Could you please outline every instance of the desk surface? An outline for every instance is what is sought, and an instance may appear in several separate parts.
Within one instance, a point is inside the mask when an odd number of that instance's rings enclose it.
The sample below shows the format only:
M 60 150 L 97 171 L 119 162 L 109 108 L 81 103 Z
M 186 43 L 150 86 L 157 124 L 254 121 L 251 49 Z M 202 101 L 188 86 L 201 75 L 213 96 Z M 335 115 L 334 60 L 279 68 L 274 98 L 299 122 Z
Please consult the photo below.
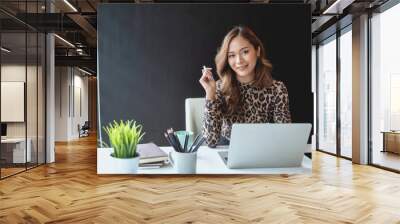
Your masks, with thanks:
M 400 131 L 396 131 L 398 130 L 394 131 L 382 131 L 380 132 L 385 134 L 387 133 L 388 134 L 400 134 Z
M 222 150 L 226 150 L 226 148 L 219 148 L 213 149 L 206 146 L 199 147 L 197 158 L 197 169 L 196 174 L 296 174 L 311 173 L 312 169 L 312 160 L 305 156 L 303 157 L 302 167 L 280 168 L 263 168 L 241 169 L 229 169 L 224 163 L 220 157 L 217 152 Z M 97 174 L 118 174 L 109 170 L 108 171 L 109 157 L 113 149 L 110 148 L 97 148 Z M 160 168 L 143 168 L 139 167 L 138 174 L 177 174 L 174 168 L 170 165 L 165 166 Z M 167 153 L 171 151 L 173 147 L 160 147 Z
M 16 143 L 25 142 L 25 138 L 4 138 L 6 139 L 1 139 L 1 143 L 11 143 L 15 144 Z M 28 142 L 30 139 L 31 138 L 28 138 Z

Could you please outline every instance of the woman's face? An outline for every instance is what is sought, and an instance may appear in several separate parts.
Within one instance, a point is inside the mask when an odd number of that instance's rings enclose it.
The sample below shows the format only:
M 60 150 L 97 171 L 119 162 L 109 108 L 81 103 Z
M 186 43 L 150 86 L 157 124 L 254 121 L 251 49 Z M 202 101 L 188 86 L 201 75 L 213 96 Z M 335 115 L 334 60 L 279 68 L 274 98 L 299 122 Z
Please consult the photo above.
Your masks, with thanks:
M 254 72 L 258 57 L 260 53 L 258 48 L 257 51 L 250 42 L 246 39 L 240 36 L 236 36 L 238 37 L 233 38 L 230 43 L 228 49 L 228 62 L 233 71 L 235 72 L 239 81 L 244 82 L 251 82 L 254 78 Z

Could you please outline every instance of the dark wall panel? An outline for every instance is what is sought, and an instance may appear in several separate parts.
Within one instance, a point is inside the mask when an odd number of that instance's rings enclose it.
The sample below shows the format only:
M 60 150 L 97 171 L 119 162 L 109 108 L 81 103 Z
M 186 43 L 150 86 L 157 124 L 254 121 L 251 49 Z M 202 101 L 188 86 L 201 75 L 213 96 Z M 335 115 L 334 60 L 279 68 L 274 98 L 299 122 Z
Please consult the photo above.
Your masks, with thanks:
M 311 93 L 311 17 L 309 5 L 222 4 L 102 4 L 98 9 L 98 65 L 100 120 L 102 126 L 113 120 L 126 119 L 134 119 L 143 125 L 146 133 L 144 141 L 153 141 L 161 145 L 166 145 L 161 133 L 168 127 L 172 127 L 176 130 L 185 128 L 184 99 L 194 97 L 204 97 L 204 91 L 198 81 L 201 75 L 201 66 L 206 65 L 215 69 L 214 58 L 217 50 L 225 34 L 234 26 L 239 24 L 247 25 L 256 32 L 265 45 L 268 57 L 274 65 L 273 78 L 284 81 L 289 91 L 291 114 L 294 122 L 313 122 L 313 99 Z

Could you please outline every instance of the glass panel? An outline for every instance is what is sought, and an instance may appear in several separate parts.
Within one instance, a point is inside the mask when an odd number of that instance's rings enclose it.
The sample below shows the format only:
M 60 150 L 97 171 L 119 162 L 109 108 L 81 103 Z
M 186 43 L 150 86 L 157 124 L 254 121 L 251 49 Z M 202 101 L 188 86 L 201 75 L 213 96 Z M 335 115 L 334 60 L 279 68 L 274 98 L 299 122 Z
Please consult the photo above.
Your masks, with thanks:
M 45 35 L 39 33 L 31 27 L 0 12 L 0 19 L 7 22 L 0 22 L 1 46 L 2 47 L 0 60 L 1 68 L 1 83 L 2 103 L 0 108 L 2 116 L 2 143 L 0 146 L 0 177 L 3 178 L 10 175 L 45 162 L 45 73 Z M 38 1 L 1 1 L 0 7 L 12 13 L 17 17 L 25 16 L 24 12 L 31 13 L 41 13 L 45 12 L 45 0 Z M 38 24 L 37 17 L 28 14 L 27 18 L 30 24 Z
M 46 58 L 45 49 L 45 34 L 39 34 L 38 57 L 39 62 L 38 65 L 38 163 L 41 164 L 45 163 L 45 107 L 45 62 Z
M 332 38 L 334 39 L 325 44 L 321 45 L 318 49 L 318 90 L 318 143 L 319 149 L 336 154 L 336 38 Z
M 340 76 L 340 104 L 341 136 L 341 155 L 351 158 L 352 156 L 352 35 L 351 30 L 343 34 L 340 38 L 340 69 L 341 67 Z
M 400 170 L 400 103 L 400 64 L 398 60 L 400 57 L 400 32 L 398 28 L 398 21 L 400 21 L 400 3 L 392 8 L 380 14 L 374 15 L 371 20 L 372 24 L 372 72 L 371 83 L 372 93 L 371 106 L 372 110 L 371 114 L 372 118 L 372 163 L 398 170 Z
M 37 95 L 38 88 L 37 87 L 38 73 L 38 69 L 37 65 L 38 61 L 38 52 L 37 45 L 38 37 L 36 32 L 27 33 L 28 42 L 27 69 L 27 97 L 26 101 L 27 105 L 27 140 L 28 148 L 31 151 L 30 156 L 31 158 L 28 159 L 28 168 L 32 167 L 37 165 L 37 156 L 38 158 L 37 149 L 38 151 L 37 142 L 37 131 L 38 133 L 37 117 L 38 113 L 37 112 L 38 108 L 37 107 L 38 102 L 37 101 L 38 96 Z
M 26 161 L 30 159 L 30 150 L 26 151 L 26 131 L 25 108 L 26 74 L 26 34 L 21 32 L 22 33 L 1 33 L 1 44 L 3 48 L 8 50 L 1 50 L 1 120 L 5 130 L 2 137 L 1 144 L 1 171 L 2 177 L 8 176 L 16 173 L 25 170 Z

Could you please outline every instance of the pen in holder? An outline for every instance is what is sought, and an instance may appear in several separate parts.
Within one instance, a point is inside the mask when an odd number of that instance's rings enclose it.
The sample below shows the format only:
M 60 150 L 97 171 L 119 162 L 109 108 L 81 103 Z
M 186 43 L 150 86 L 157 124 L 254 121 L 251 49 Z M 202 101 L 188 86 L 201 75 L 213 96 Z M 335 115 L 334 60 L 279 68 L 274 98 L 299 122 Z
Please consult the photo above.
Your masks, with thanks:
M 205 140 L 206 139 L 201 136 L 201 134 L 197 135 L 197 136 L 193 142 L 193 132 L 185 131 L 175 131 L 171 128 L 164 133 L 165 137 L 169 143 L 174 149 L 176 152 L 187 153 L 197 152 L 197 151 L 201 145 L 202 145 Z
M 205 139 L 199 134 L 193 142 L 193 133 L 186 131 L 176 131 L 175 133 L 171 127 L 164 135 L 168 142 L 174 149 L 174 151 L 170 152 L 168 156 L 171 163 L 176 170 L 180 174 L 191 174 L 196 173 L 197 159 L 197 151 L 204 141 Z

